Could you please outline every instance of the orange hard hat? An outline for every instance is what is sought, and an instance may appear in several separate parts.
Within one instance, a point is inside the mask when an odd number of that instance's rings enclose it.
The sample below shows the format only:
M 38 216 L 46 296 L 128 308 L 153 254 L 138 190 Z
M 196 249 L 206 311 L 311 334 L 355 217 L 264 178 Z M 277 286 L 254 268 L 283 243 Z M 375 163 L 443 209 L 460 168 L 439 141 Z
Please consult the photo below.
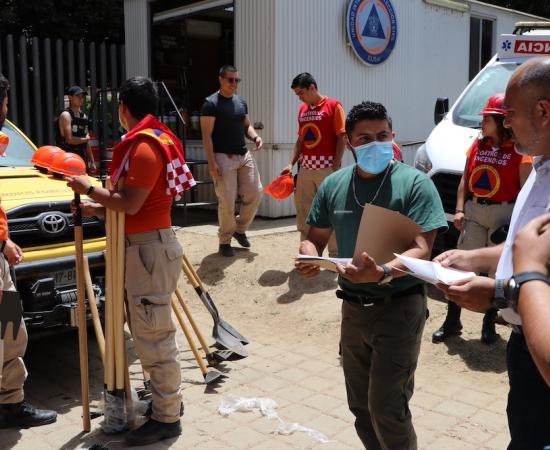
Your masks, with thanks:
M 9 136 L 4 133 L 0 132 L 0 156 L 4 156 L 5 155 L 6 149 L 9 143 Z
M 506 111 L 504 107 L 504 100 L 505 96 L 504 93 L 499 93 L 489 97 L 489 98 L 485 107 L 479 114 L 481 115 L 494 114 L 502 115 L 506 115 Z
M 48 170 L 55 175 L 66 175 L 73 176 L 86 175 L 86 165 L 83 159 L 78 155 L 73 153 L 67 152 L 63 152 L 55 156 Z
M 65 153 L 61 148 L 54 146 L 42 146 L 37 149 L 34 153 L 31 159 L 31 163 L 36 167 L 42 172 L 46 173 L 50 166 L 53 160 L 57 155 Z
M 265 188 L 264 192 L 269 195 L 278 200 L 282 200 L 288 197 L 293 193 L 294 189 L 294 180 L 292 174 L 288 173 L 280 176 L 273 181 Z

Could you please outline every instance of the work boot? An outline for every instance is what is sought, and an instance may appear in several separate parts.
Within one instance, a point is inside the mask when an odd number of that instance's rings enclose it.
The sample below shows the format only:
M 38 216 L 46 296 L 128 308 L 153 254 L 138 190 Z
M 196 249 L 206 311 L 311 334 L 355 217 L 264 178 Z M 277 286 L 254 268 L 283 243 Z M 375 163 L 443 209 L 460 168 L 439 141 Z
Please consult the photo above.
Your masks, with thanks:
M 484 316 L 481 337 L 481 342 L 488 345 L 493 344 L 497 340 L 499 335 L 496 333 L 495 326 L 495 321 L 497 314 L 498 310 L 493 308 L 487 311 Z
M 144 414 L 145 417 L 150 418 L 152 414 L 152 405 L 153 407 L 152 400 L 148 402 L 148 406 L 146 411 Z M 180 415 L 181 418 L 184 414 L 184 406 L 183 402 L 181 402 L 179 415 Z
M 139 427 L 127 433 L 125 439 L 126 443 L 130 446 L 140 446 L 149 445 L 165 439 L 176 437 L 182 434 L 182 430 L 180 421 L 172 423 L 165 423 L 159 422 L 153 419 L 150 419 Z
M 57 418 L 57 413 L 52 410 L 41 410 L 36 408 L 26 401 L 19 402 L 21 403 L 4 404 L 0 404 L 0 428 L 26 428 L 39 426 L 54 423 Z
M 452 302 L 448 302 L 448 309 L 446 318 L 442 326 L 432 334 L 432 343 L 439 343 L 445 341 L 449 337 L 455 335 L 460 335 L 463 327 L 460 321 L 461 307 Z
M 235 232 L 233 235 L 233 236 L 238 242 L 242 247 L 246 248 L 250 248 L 252 246 L 251 245 L 245 233 L 241 233 Z
M 234 250 L 231 246 L 230 244 L 220 244 L 219 247 L 219 254 L 226 257 L 233 257 L 235 254 Z

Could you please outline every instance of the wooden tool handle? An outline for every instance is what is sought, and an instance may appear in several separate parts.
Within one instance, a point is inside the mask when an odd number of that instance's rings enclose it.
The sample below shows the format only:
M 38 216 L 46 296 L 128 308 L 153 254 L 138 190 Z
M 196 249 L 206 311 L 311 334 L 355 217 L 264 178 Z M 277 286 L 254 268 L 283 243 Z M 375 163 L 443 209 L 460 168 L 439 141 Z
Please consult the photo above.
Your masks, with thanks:
M 83 264 L 83 268 L 85 281 L 86 293 L 91 314 L 96 338 L 102 361 L 104 367 L 105 369 L 105 340 L 97 306 L 95 294 L 93 288 L 90 272 L 88 258 L 84 255 Z
M 198 338 L 203 350 L 205 352 L 205 356 L 209 354 L 209 347 L 202 333 L 196 323 L 187 305 L 186 305 L 179 288 L 176 288 L 175 293 L 180 305 L 181 306 L 195 333 Z
M 172 308 L 182 329 L 197 362 L 204 377 L 207 372 L 207 368 L 199 353 L 197 348 L 194 342 L 191 334 L 187 326 L 181 313 L 177 307 L 177 304 L 174 298 L 171 299 Z
M 87 335 L 87 327 L 85 297 L 85 287 L 83 265 L 83 235 L 82 226 L 75 226 L 74 229 L 76 257 L 75 261 L 77 282 L 77 306 L 78 328 L 79 353 L 80 365 L 82 406 L 83 412 L 82 416 L 83 424 L 83 430 L 88 433 L 91 429 L 89 390 L 89 377 L 88 358 Z

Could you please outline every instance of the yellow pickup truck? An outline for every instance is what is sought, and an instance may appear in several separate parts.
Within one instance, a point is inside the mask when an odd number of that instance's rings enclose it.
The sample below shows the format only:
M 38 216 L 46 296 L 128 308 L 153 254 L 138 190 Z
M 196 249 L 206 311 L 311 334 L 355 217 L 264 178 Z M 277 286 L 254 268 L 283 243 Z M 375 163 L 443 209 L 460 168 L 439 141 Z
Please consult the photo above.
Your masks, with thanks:
M 1 203 L 7 215 L 11 239 L 23 249 L 24 259 L 22 263 L 12 268 L 12 276 L 23 301 L 24 319 L 30 334 L 36 336 L 76 325 L 75 314 L 76 298 L 73 220 L 70 210 L 70 203 L 74 195 L 63 181 L 55 180 L 33 168 L 30 160 L 37 147 L 13 124 L 6 120 L 2 130 L 10 139 L 5 158 L 0 158 L 0 193 Z M 83 218 L 84 249 L 89 260 L 94 288 L 101 309 L 104 290 L 104 264 L 105 232 L 103 219 L 95 217 Z

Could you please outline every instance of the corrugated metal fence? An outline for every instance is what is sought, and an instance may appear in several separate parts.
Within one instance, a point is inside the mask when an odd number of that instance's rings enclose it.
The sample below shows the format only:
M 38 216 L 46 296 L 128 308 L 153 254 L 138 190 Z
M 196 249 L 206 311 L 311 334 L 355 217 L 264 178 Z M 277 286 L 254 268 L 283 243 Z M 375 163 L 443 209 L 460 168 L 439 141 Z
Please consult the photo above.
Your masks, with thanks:
M 9 118 L 19 127 L 38 145 L 55 143 L 54 128 L 54 118 L 64 107 L 64 95 L 68 87 L 76 84 L 89 90 L 89 99 L 93 99 L 98 89 L 116 88 L 125 77 L 124 46 L 105 42 L 99 43 L 67 40 L 8 35 L 0 37 L 0 72 L 9 79 L 11 86 L 9 100 Z

